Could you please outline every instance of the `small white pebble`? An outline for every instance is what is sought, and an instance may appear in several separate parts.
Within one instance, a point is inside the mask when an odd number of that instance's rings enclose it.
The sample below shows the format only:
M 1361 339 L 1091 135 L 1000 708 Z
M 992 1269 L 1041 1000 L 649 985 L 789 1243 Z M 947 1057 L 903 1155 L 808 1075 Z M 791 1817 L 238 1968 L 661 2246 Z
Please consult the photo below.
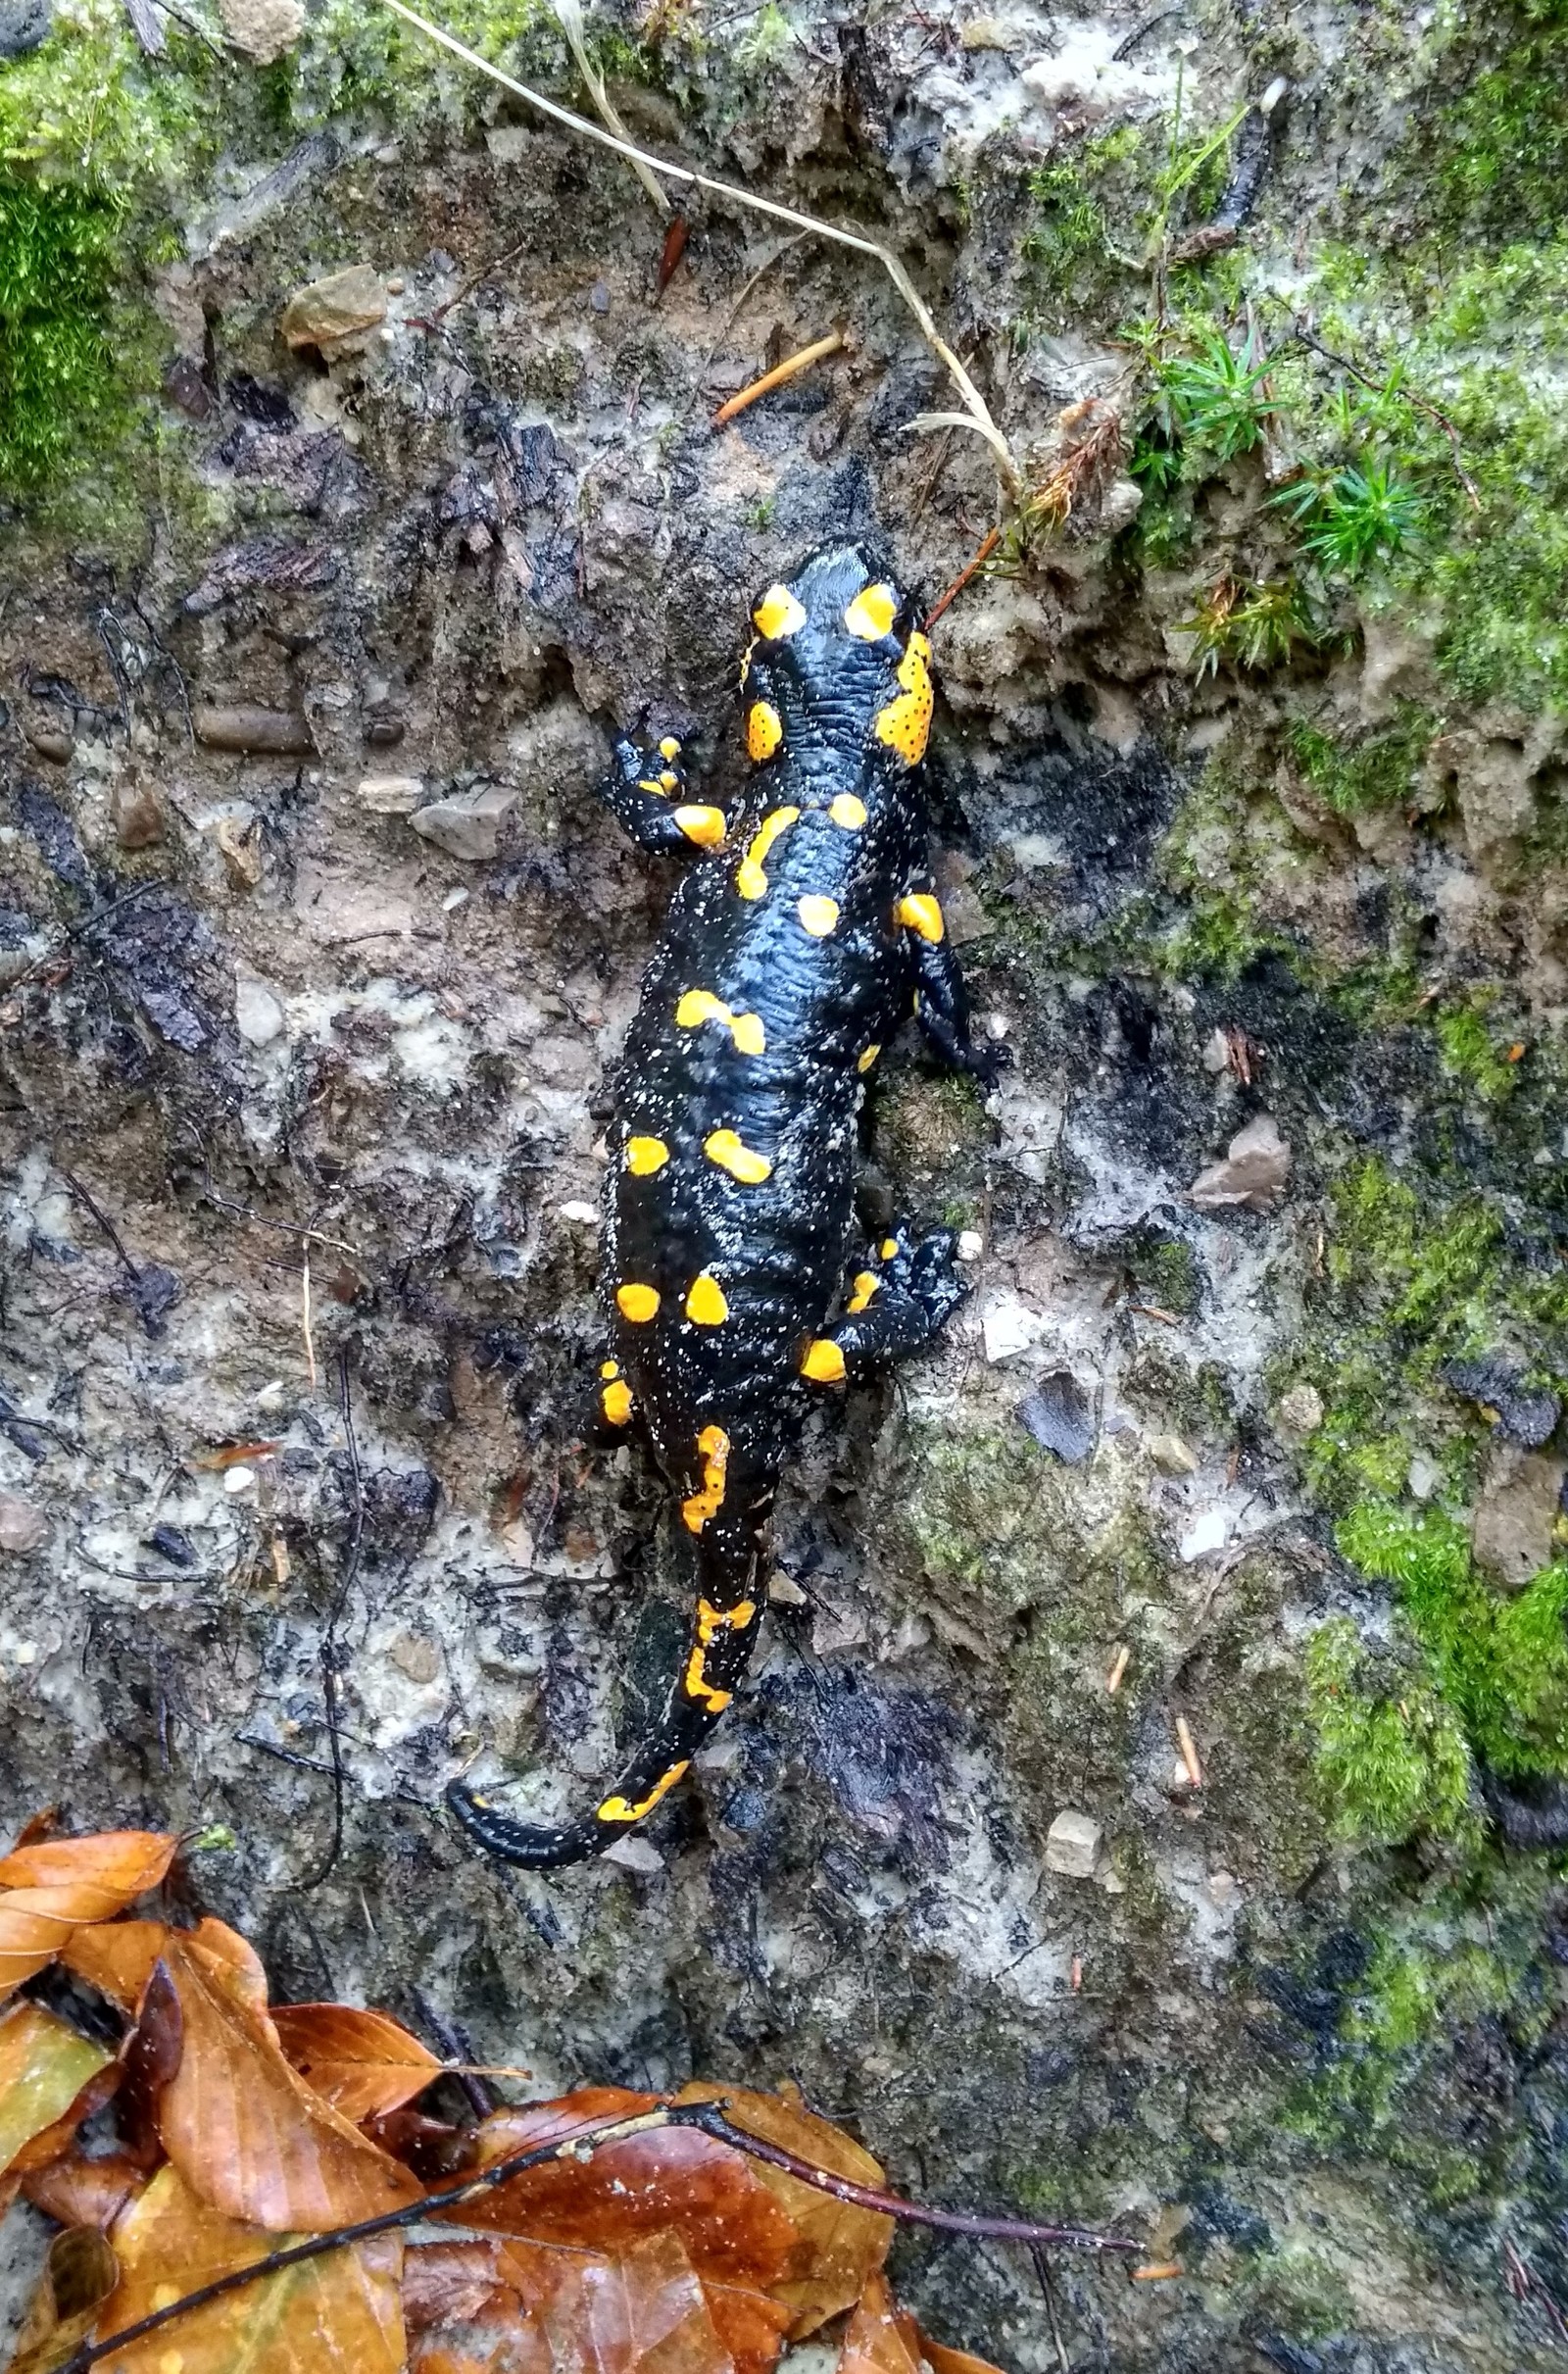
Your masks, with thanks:
M 443 912 L 449 914 L 455 912 L 467 902 L 470 894 L 466 888 L 457 888 L 447 894 L 442 903 Z
M 1266 118 L 1271 115 L 1289 90 L 1290 84 L 1287 76 L 1280 74 L 1272 79 L 1257 104 L 1259 113 Z
M 1179 1555 L 1184 1562 L 1190 1562 L 1224 1546 L 1228 1536 L 1228 1519 L 1223 1508 L 1211 1508 L 1201 1513 L 1178 1542 Z
M 999 1041 L 1006 1037 L 1009 1026 L 1008 1018 L 1003 1014 L 993 1011 L 986 1015 L 984 1026 L 987 1034 L 991 1039 Z
M 17 1644 L 11 1653 L 13 1661 L 18 1665 L 25 1667 L 33 1665 L 38 1660 L 39 1651 L 37 1644 L 29 1641 L 24 1641 Z
M 255 1394 L 255 1404 L 258 1408 L 270 1410 L 280 1406 L 285 1396 L 286 1388 L 283 1379 L 272 1379 Z
M 406 283 L 400 275 L 388 279 L 386 284 L 387 294 L 395 296 L 402 295 L 405 291 Z
M 567 1201 L 560 1207 L 561 1215 L 570 1221 L 589 1226 L 597 1226 L 600 1218 L 599 1211 L 594 1205 L 580 1201 Z
M 225 1472 L 223 1479 L 223 1489 L 229 1496 L 237 1496 L 251 1490 L 255 1483 L 255 1471 L 246 1465 L 236 1465 Z
M 983 1236 L 977 1230 L 963 1230 L 958 1237 L 956 1247 L 956 1257 L 960 1261 L 973 1262 L 980 1259 L 984 1249 Z

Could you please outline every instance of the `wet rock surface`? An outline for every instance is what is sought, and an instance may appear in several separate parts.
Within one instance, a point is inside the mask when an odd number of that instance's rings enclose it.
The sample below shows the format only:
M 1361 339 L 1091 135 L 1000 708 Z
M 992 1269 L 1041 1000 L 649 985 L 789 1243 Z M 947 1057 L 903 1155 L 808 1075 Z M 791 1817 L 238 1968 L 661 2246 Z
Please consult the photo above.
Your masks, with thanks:
M 1368 603 L 1275 669 L 1192 666 L 1192 622 L 1224 582 L 1268 580 L 1280 455 L 1247 449 L 1158 508 L 1123 333 L 1153 298 L 1087 255 L 1081 204 L 1115 211 L 1119 253 L 1148 241 L 1179 85 L 1206 134 L 1289 75 L 1253 242 L 1283 284 L 1397 147 L 1399 100 L 1376 27 L 1152 20 L 898 12 L 858 28 L 817 12 L 664 51 L 615 88 L 636 132 L 775 196 L 872 225 L 907 259 L 1040 484 L 1097 402 L 1127 405 L 1122 450 L 1025 565 L 972 580 L 936 627 L 938 869 L 982 1023 L 1014 1063 L 985 1099 L 903 1043 L 884 1063 L 867 1128 L 860 1218 L 961 1230 L 972 1293 L 940 1347 L 815 1428 L 781 1502 L 764 1659 L 689 1782 L 613 1860 L 547 1882 L 476 1861 L 446 1820 L 442 1788 L 470 1767 L 520 1810 L 574 1810 L 650 1713 L 680 1638 L 681 1549 L 642 1454 L 584 1437 L 602 1333 L 593 1290 L 609 1083 L 672 877 L 629 849 L 591 795 L 615 735 L 675 733 L 707 797 L 742 780 L 735 689 L 749 596 L 825 535 L 871 535 L 929 601 L 958 575 L 996 514 L 995 471 L 978 437 L 912 427 L 953 393 L 874 262 L 694 199 L 686 257 L 656 302 L 664 228 L 622 167 L 411 52 L 388 86 L 355 35 L 275 0 L 223 18 L 252 60 L 298 55 L 285 128 L 236 93 L 231 150 L 176 195 L 183 260 L 157 287 L 160 479 L 134 517 L 20 513 L 0 621 L 0 996 L 5 1273 L 0 1372 L 0 1796 L 10 1826 L 58 1800 L 73 1822 L 228 1828 L 194 1884 L 263 1948 L 281 1998 L 435 2003 L 491 2058 L 563 2082 L 797 2081 L 918 2194 L 1120 2225 L 1177 2272 L 1144 2284 L 1062 2259 L 1053 2304 L 1073 2368 L 1438 2374 L 1549 2364 L 1549 2325 L 1503 2252 L 1564 2298 L 1557 1770 L 1564 1762 L 1556 1422 L 1564 1383 L 1561 751 L 1544 724 L 1443 677 L 1421 602 Z M 1062 2360 L 1028 2261 L 910 2238 L 900 2280 L 933 2330 L 1031 2374 Z M 843 319 L 852 346 L 715 432 L 714 404 Z M 328 1661 L 343 1702 L 340 1849 L 324 1707 Z M 511 61 L 572 96 L 548 30 Z M 1182 297 L 1248 334 L 1207 281 Z

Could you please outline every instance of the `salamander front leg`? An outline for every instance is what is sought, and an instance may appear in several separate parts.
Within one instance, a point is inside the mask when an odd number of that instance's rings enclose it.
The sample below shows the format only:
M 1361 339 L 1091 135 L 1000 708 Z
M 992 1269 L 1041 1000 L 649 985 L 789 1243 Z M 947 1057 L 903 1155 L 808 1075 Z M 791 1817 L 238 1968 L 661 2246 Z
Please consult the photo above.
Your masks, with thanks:
M 653 853 L 689 855 L 723 844 L 727 819 L 717 807 L 688 802 L 678 741 L 667 736 L 652 749 L 641 752 L 625 738 L 615 744 L 612 769 L 601 788 L 601 795 L 614 816 L 637 845 Z
M 926 1347 L 940 1332 L 969 1290 L 954 1266 L 956 1240 L 952 1230 L 936 1230 L 917 1241 L 903 1227 L 883 1242 L 873 1261 L 854 1276 L 844 1318 L 807 1348 L 801 1370 L 810 1382 L 833 1383 L 843 1380 L 850 1360 L 899 1359 Z
M 915 984 L 914 1013 L 927 1039 L 950 1063 L 990 1087 L 1010 1060 L 1010 1053 L 1001 1044 L 977 1046 L 972 1039 L 967 990 L 935 890 L 923 889 L 907 893 L 898 902 L 897 916 L 905 931 L 906 950 Z

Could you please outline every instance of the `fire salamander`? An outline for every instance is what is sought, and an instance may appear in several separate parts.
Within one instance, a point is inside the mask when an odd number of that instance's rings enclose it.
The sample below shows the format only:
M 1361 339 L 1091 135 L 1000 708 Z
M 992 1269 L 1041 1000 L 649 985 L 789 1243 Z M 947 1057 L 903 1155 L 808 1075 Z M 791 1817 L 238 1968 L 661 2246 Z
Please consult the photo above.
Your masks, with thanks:
M 966 994 L 932 879 L 922 766 L 934 703 L 929 645 L 899 587 L 855 544 L 816 550 L 789 584 L 773 583 L 757 600 L 742 675 L 747 749 L 755 769 L 740 815 L 691 798 L 673 737 L 645 752 L 621 741 L 605 796 L 612 815 L 644 849 L 691 858 L 649 970 L 619 1078 L 605 1202 L 603 1291 L 612 1339 L 600 1378 L 599 1409 L 610 1429 L 642 1424 L 678 1500 L 695 1565 L 695 1615 L 661 1722 L 589 1814 L 561 1828 L 519 1823 L 460 1782 L 448 1791 L 453 1811 L 479 1846 L 512 1864 L 547 1869 L 592 1856 L 642 1821 L 680 1781 L 741 1683 L 760 1628 L 767 1537 L 778 1476 L 812 1400 L 839 1390 L 856 1362 L 909 1353 L 931 1340 L 962 1296 L 951 1232 L 896 1232 L 850 1256 L 858 1114 L 877 1058 L 909 1013 L 948 1062 L 989 1081 L 999 1057 L 971 1043 Z

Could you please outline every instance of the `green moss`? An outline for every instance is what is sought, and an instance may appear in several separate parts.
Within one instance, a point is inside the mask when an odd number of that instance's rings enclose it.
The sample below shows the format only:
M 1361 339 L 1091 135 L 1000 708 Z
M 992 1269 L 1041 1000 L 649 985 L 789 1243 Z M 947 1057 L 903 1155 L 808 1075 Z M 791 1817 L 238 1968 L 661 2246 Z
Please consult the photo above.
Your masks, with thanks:
M 1366 1843 L 1399 1844 L 1421 1830 L 1440 1838 L 1477 1839 L 1480 1824 L 1471 1806 L 1471 1763 L 1463 1733 L 1451 1708 L 1426 1677 L 1401 1672 L 1389 1676 L 1387 1688 L 1348 1618 L 1339 1617 L 1323 1625 L 1311 1636 L 1306 1655 L 1308 1706 L 1318 1733 L 1317 1768 L 1331 1826 L 1339 1837 Z
M 1396 723 L 1382 731 L 1350 742 L 1332 736 L 1304 720 L 1297 720 L 1288 731 L 1288 746 L 1311 788 L 1337 814 L 1348 817 L 1407 802 L 1414 791 L 1420 767 L 1439 723 L 1430 712 L 1413 704 L 1402 704 Z
M 1506 1096 L 1515 1085 L 1518 1074 L 1507 1054 L 1507 1042 L 1499 1045 L 1487 1021 L 1485 1011 L 1472 1004 L 1440 1012 L 1436 1024 L 1444 1068 L 1448 1076 L 1461 1082 L 1488 1101 L 1496 1101 Z
M 1488 1765 L 1505 1775 L 1568 1772 L 1568 1566 L 1550 1565 L 1522 1592 L 1503 1599 L 1474 1569 L 1467 1533 L 1442 1509 L 1416 1511 L 1370 1499 L 1351 1510 L 1337 1529 L 1342 1553 L 1367 1574 L 1394 1584 L 1413 1633 L 1427 1654 L 1435 1680 Z
M 1294 2341 L 1308 2343 L 1352 2329 L 1356 2321 L 1354 2300 L 1346 2281 L 1325 2254 L 1298 2245 L 1286 2245 L 1260 2253 L 1250 2264 L 1237 2291 L 1237 2300 L 1250 2328 L 1283 2335 Z
M 113 200 L 87 190 L 0 174 L 0 486 L 16 492 L 33 490 L 53 477 L 68 458 L 86 444 L 96 444 L 122 422 L 125 409 L 109 335 L 113 279 L 119 257 L 121 211 Z
M 1561 0 L 1513 0 L 1513 5 L 1488 14 L 1465 33 L 1476 47 L 1486 46 L 1467 91 L 1441 113 L 1436 129 L 1441 156 L 1433 173 L 1429 153 L 1421 184 L 1429 206 L 1435 202 L 1446 230 L 1455 237 L 1508 242 L 1523 236 L 1547 237 L 1560 225 L 1563 185 L 1568 176 L 1568 43 Z
M 1128 270 L 1113 244 L 1112 208 L 1136 187 L 1144 136 L 1140 127 L 1126 126 L 1086 140 L 1032 172 L 1027 181 L 1033 216 L 1020 247 L 1026 285 L 1024 316 L 1027 326 L 1055 329 L 1104 307 Z

